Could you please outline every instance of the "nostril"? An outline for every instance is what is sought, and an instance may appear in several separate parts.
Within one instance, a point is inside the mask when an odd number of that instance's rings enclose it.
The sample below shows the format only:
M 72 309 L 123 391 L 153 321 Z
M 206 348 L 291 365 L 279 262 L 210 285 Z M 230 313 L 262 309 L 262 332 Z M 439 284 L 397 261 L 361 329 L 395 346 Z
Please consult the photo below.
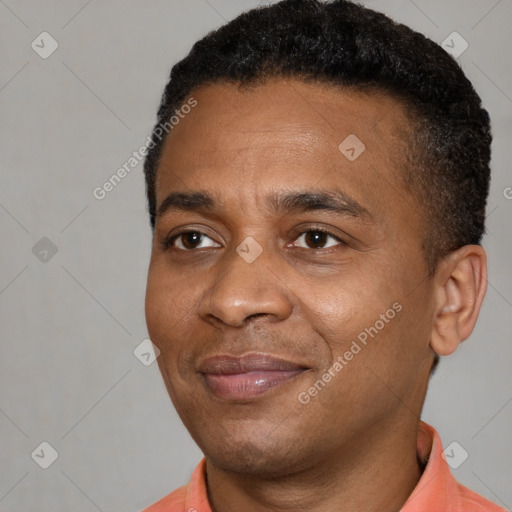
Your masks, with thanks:
M 246 322 L 254 318 L 257 318 L 263 316 L 265 316 L 269 313 L 256 313 L 258 314 L 253 314 L 248 316 L 245 320 Z

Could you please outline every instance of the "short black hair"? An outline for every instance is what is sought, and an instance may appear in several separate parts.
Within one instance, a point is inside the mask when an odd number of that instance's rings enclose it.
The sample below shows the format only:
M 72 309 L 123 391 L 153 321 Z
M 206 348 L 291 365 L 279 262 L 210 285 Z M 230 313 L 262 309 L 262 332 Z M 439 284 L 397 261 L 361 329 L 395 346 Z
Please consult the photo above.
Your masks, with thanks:
M 424 246 L 429 272 L 433 273 L 439 260 L 450 252 L 468 244 L 479 244 L 484 233 L 485 212 L 490 180 L 490 148 L 492 139 L 489 116 L 476 92 L 455 59 L 432 40 L 381 13 L 347 0 L 284 0 L 274 4 L 249 10 L 195 43 L 189 54 L 173 67 L 158 110 L 157 122 L 151 136 L 152 146 L 147 155 L 144 166 L 150 223 L 154 230 L 156 210 L 155 183 L 157 169 L 165 140 L 157 130 L 171 118 L 196 88 L 215 83 L 235 83 L 241 87 L 260 84 L 271 78 L 295 78 L 363 92 L 376 92 L 388 94 L 402 103 L 411 122 L 411 130 L 403 135 L 403 181 L 424 212 L 425 227 Z

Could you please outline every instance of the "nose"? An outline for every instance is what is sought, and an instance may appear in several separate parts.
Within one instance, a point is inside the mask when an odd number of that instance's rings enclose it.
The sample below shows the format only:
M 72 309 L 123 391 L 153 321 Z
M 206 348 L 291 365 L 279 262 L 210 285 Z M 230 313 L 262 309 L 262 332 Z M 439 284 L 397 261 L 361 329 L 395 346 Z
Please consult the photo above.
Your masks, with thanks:
M 285 284 L 276 267 L 272 267 L 271 257 L 266 255 L 265 251 L 254 261 L 248 264 L 237 252 L 233 252 L 220 267 L 214 281 L 213 285 L 203 296 L 199 305 L 199 315 L 205 320 L 217 326 L 222 325 L 228 325 L 234 327 L 241 327 L 252 317 L 267 316 L 273 321 L 280 321 L 289 317 L 294 307 L 290 298 L 291 293 Z

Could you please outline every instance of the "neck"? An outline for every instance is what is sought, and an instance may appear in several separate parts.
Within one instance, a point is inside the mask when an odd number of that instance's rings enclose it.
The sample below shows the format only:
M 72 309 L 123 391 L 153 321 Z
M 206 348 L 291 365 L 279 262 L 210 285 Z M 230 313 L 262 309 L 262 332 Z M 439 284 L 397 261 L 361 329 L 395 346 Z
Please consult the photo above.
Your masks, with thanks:
M 264 475 L 242 475 L 218 469 L 207 457 L 207 471 L 209 500 L 214 512 L 228 512 L 236 509 L 257 512 L 269 511 L 284 512 L 301 509 L 312 512 L 323 511 L 352 512 L 357 509 L 372 512 L 398 512 L 412 492 L 422 473 L 416 454 L 417 422 L 414 418 L 412 422 L 400 426 L 394 425 L 384 428 L 380 425 L 350 441 L 343 446 L 324 455 L 297 472 L 270 478 Z

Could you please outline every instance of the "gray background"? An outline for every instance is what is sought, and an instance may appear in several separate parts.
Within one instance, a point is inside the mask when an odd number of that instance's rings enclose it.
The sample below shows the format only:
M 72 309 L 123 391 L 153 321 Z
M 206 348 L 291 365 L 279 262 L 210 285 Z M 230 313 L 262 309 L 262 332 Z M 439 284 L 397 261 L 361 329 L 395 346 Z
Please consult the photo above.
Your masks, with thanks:
M 143 307 L 150 242 L 141 163 L 101 201 L 93 198 L 93 189 L 103 184 L 144 143 L 154 123 L 157 106 L 172 64 L 185 54 L 197 38 L 259 2 L 255 0 L 48 1 L 0 0 L 1 67 L 0 72 L 1 143 L 0 214 L 0 511 L 138 511 L 187 481 L 201 455 L 175 414 L 155 364 L 145 367 L 132 352 L 147 335 Z M 488 234 L 484 243 L 489 255 L 490 273 L 488 294 L 476 331 L 453 356 L 444 359 L 431 383 L 423 418 L 437 428 L 446 446 L 456 440 L 470 455 L 454 473 L 460 482 L 507 508 L 512 507 L 512 390 L 510 374 L 511 352 L 512 281 L 510 272 L 512 204 L 511 186 L 512 78 L 510 61 L 512 0 L 391 0 L 363 2 L 413 27 L 440 43 L 455 30 L 470 44 L 459 59 L 490 112 L 493 123 L 493 179 L 488 212 Z M 60 454 L 56 461 L 45 471 L 30 456 L 43 440 L 49 442 Z M 48 31 L 60 46 L 48 59 L 42 59 L 30 46 L 42 31 Z M 53 256 L 48 240 L 31 249 L 45 236 L 58 248 Z

